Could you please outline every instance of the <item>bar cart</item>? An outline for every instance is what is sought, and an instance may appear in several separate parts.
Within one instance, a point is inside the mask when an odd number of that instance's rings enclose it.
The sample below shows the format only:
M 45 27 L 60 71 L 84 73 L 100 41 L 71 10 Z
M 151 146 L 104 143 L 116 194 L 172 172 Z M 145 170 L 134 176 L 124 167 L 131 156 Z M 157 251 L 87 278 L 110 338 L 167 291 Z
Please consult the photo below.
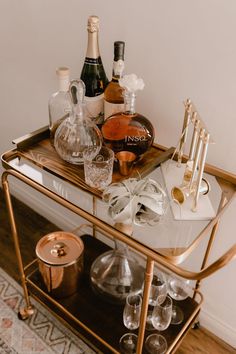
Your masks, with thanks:
M 215 272 L 236 257 L 236 244 L 212 265 L 207 265 L 208 258 L 220 218 L 236 194 L 236 176 L 210 165 L 205 166 L 205 173 L 210 176 L 214 176 L 218 186 L 218 198 L 214 197 L 215 191 L 211 191 L 215 200 L 216 216 L 210 220 L 195 222 L 193 230 L 190 222 L 181 222 L 180 231 L 184 224 L 185 232 L 177 232 L 178 222 L 173 221 L 172 230 L 168 231 L 169 235 L 158 229 L 135 228 L 132 237 L 115 228 L 105 214 L 100 192 L 87 186 L 84 181 L 83 168 L 69 164 L 61 160 L 50 143 L 48 126 L 14 141 L 16 147 L 2 155 L 2 163 L 5 170 L 2 176 L 2 184 L 6 199 L 9 216 L 26 304 L 19 314 L 23 320 L 32 314 L 33 310 L 30 300 L 30 295 L 35 297 L 56 314 L 79 335 L 89 340 L 97 348 L 97 352 L 106 353 L 119 353 L 119 339 L 125 332 L 122 317 L 123 307 L 107 303 L 96 296 L 89 286 L 89 270 L 94 259 L 100 254 L 110 249 L 111 242 L 115 239 L 127 244 L 130 249 L 141 257 L 145 270 L 145 277 L 140 325 L 138 335 L 137 353 L 144 353 L 143 345 L 146 334 L 145 328 L 150 286 L 155 265 L 184 278 L 194 280 L 193 296 L 177 304 L 184 310 L 184 322 L 177 326 L 170 326 L 164 333 L 168 343 L 167 353 L 174 353 L 180 344 L 183 338 L 196 321 L 200 310 L 203 299 L 202 295 L 199 291 L 200 281 Z M 19 237 L 15 220 L 8 181 L 9 177 L 13 177 L 76 214 L 90 225 L 91 235 L 86 233 L 81 236 L 85 246 L 85 271 L 84 280 L 80 285 L 79 292 L 65 299 L 56 299 L 48 294 L 40 277 L 36 260 L 25 266 L 21 254 Z M 140 177 L 149 176 L 153 178 L 161 178 L 160 164 L 170 158 L 173 152 L 173 148 L 167 149 L 161 146 L 154 144 L 144 157 L 142 163 L 138 168 Z M 187 259 L 202 241 L 206 240 L 206 247 L 199 271 L 195 272 L 184 268 L 180 264 Z M 113 182 L 119 181 L 120 175 L 114 171 Z M 188 229 L 188 238 L 186 241 L 186 231 Z

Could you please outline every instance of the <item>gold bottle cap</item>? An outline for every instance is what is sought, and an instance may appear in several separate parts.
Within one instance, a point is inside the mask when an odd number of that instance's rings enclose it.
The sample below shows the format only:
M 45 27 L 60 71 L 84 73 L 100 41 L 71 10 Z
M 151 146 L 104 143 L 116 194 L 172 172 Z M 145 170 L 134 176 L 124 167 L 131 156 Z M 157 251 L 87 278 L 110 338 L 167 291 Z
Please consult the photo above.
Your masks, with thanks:
M 99 30 L 99 20 L 98 16 L 97 16 L 91 15 L 93 16 L 89 16 L 88 21 L 87 28 L 89 32 L 95 32 Z

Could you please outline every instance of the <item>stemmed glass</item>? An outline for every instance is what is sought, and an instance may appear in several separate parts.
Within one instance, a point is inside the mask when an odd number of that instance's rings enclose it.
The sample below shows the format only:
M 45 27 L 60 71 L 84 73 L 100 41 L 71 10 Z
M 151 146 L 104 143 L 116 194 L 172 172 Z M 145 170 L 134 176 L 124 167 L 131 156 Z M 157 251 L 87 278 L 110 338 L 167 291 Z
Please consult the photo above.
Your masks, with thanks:
M 126 327 L 130 330 L 134 330 L 138 328 L 139 327 L 141 310 L 142 301 L 142 297 L 138 294 L 129 294 L 126 298 L 126 303 L 123 312 L 123 322 Z M 137 339 L 138 338 L 136 334 L 132 333 L 126 333 L 120 338 L 120 342 L 119 342 L 121 353 L 127 354 L 131 354 L 136 353 Z
M 164 302 L 167 295 L 167 287 L 164 275 L 162 272 L 158 272 L 153 275 L 153 277 L 150 289 L 148 307 L 146 323 L 146 329 L 149 330 L 153 330 L 155 329 L 152 323 L 152 316 L 153 310 L 157 303 L 160 304 Z
M 189 295 L 190 287 L 190 280 L 169 275 L 167 281 L 167 289 L 168 293 L 174 300 L 179 301 L 185 300 Z M 175 325 L 182 323 L 184 319 L 184 314 L 180 307 L 176 305 L 173 305 L 172 314 L 171 324 L 177 324 Z
M 172 301 L 171 297 L 167 294 L 166 298 L 163 303 L 159 304 L 158 305 L 158 302 L 154 308 L 152 316 L 152 323 L 155 329 L 159 331 L 163 331 L 168 328 L 170 324 L 172 315 Z M 167 342 L 164 336 L 158 333 L 156 333 L 149 335 L 146 339 L 145 344 L 145 348 L 148 354 L 163 354 L 166 352 L 167 348 Z

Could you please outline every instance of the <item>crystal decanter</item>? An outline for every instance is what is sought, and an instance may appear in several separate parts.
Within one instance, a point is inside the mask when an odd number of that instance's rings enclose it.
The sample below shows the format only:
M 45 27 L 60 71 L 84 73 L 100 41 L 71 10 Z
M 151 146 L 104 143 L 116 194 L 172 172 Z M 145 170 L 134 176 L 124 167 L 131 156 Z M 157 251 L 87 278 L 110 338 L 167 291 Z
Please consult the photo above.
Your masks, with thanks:
M 90 274 L 90 280 L 93 291 L 106 301 L 115 304 L 124 304 L 127 296 L 130 293 L 141 293 L 144 279 L 144 268 L 142 268 L 138 261 L 129 250 L 126 244 L 116 240 L 115 243 L 115 248 L 102 254 L 97 258 L 96 258 L 91 267 Z M 115 227 L 127 233 L 127 228 L 130 229 L 130 225 L 116 224 Z M 125 231 L 123 228 L 125 225 Z
M 72 111 L 69 116 L 59 126 L 56 131 L 54 141 L 54 145 L 57 152 L 62 159 L 73 164 L 83 164 L 83 152 L 85 148 L 92 146 L 98 147 L 98 151 L 102 144 L 102 136 L 100 131 L 96 125 L 91 119 L 87 117 L 85 113 L 84 104 L 85 86 L 82 80 L 72 80 L 69 89 L 69 93 L 71 98 L 72 106 Z

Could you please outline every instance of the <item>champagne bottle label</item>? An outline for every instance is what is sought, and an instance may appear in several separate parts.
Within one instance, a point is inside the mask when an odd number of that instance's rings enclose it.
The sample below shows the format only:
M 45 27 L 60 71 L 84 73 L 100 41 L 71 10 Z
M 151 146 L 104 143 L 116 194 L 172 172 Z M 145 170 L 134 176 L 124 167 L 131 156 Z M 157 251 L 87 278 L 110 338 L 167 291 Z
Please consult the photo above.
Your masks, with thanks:
M 107 102 L 105 99 L 104 102 L 104 109 L 105 113 L 104 118 L 105 120 L 112 115 L 119 112 L 123 112 L 124 108 L 124 103 L 118 104 Z
M 88 115 L 88 117 L 92 120 L 97 124 L 102 124 L 104 119 L 104 94 L 100 94 L 100 95 L 93 97 L 91 97 L 85 96 L 85 100 L 86 108 Z

